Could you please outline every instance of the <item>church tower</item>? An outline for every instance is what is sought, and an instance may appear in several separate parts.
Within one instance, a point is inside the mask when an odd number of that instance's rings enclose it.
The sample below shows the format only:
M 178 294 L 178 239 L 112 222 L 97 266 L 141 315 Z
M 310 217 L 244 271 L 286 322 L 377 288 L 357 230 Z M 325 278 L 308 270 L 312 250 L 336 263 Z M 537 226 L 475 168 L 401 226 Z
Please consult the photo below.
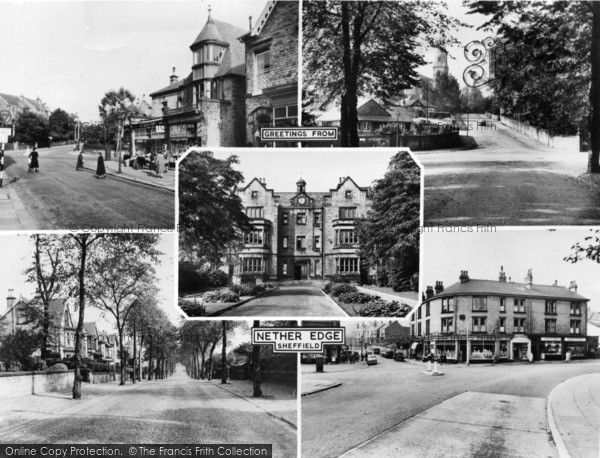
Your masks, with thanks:
M 446 50 L 438 50 L 436 58 L 433 67 L 434 81 L 439 73 L 446 75 L 448 74 L 448 56 Z

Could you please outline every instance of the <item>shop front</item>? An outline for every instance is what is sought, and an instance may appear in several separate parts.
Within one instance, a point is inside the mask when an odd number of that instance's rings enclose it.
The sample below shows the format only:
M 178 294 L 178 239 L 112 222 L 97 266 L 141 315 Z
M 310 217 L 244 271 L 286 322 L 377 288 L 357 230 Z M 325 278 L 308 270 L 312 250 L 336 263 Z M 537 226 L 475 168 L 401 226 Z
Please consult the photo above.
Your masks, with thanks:
M 561 337 L 540 337 L 538 346 L 539 350 L 539 360 L 558 360 L 563 359 L 563 346 Z
M 531 340 L 525 336 L 516 336 L 511 340 L 510 345 L 511 354 L 508 357 L 514 361 L 528 361 L 528 356 L 531 352 L 532 344 Z
M 570 350 L 571 354 L 571 358 L 584 358 L 587 356 L 588 350 L 587 342 L 585 337 L 565 337 L 564 340 L 565 353 Z

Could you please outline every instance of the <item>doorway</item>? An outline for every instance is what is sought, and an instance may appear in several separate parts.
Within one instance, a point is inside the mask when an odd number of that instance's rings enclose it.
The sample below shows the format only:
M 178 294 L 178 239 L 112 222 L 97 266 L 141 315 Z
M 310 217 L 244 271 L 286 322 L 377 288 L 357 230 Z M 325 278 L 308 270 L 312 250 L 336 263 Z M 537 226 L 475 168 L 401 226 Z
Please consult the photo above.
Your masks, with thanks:
M 302 278 L 302 265 L 298 265 L 298 264 L 294 266 L 294 279 L 297 280 L 301 280 Z

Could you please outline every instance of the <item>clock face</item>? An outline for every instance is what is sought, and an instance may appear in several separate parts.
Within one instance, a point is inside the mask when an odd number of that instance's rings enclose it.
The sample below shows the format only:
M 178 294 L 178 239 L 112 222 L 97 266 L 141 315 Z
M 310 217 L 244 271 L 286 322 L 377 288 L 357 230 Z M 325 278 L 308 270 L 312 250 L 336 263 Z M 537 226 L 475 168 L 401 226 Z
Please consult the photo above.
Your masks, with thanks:
M 306 198 L 304 197 L 300 197 L 298 200 L 299 203 L 303 205 L 304 204 L 306 203 Z

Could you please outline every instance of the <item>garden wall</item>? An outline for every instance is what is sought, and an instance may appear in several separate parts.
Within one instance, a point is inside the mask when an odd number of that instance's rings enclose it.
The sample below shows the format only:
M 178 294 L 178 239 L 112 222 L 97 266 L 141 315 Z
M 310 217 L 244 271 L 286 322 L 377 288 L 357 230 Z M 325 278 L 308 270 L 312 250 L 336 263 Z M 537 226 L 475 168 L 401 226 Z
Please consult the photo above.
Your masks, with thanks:
M 23 395 L 38 394 L 65 389 L 72 386 L 74 378 L 74 370 L 70 370 L 63 372 L 6 372 L 0 373 L 0 398 Z
M 580 140 L 579 135 L 571 136 L 552 136 L 547 131 L 521 122 L 515 119 L 500 115 L 500 119 L 501 123 L 512 129 L 517 131 L 538 142 L 553 148 L 571 151 L 572 152 L 580 152 Z
M 398 145 L 396 136 L 393 134 L 389 134 L 390 141 L 389 143 L 391 147 L 407 147 L 414 151 L 418 151 L 438 149 L 443 149 L 456 148 L 460 146 L 459 131 L 440 134 L 420 135 L 402 135 L 398 137 Z

